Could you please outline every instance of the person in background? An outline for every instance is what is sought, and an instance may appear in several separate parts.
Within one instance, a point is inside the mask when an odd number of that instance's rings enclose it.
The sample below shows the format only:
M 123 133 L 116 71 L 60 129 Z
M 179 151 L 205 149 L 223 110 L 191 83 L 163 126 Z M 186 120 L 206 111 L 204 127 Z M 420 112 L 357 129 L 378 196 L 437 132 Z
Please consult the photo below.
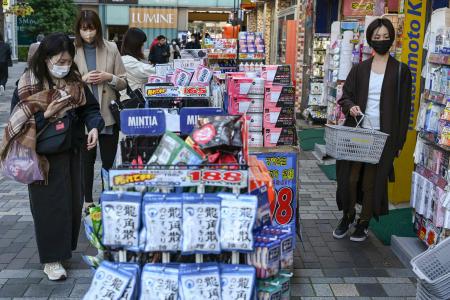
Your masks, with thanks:
M 143 53 L 144 44 L 147 40 L 146 34 L 141 29 L 135 28 L 129 28 L 125 34 L 123 41 L 121 50 L 122 58 L 127 74 L 126 73 L 128 84 L 133 91 L 139 88 L 142 88 L 144 84 L 148 82 L 148 77 L 153 74 L 155 74 L 155 67 L 144 61 L 145 57 Z M 121 91 L 121 100 L 128 99 L 126 91 Z
M 191 41 L 190 41 L 187 43 L 185 48 L 188 49 L 201 49 L 201 45 L 199 35 L 195 33 L 191 35 Z
M 172 61 L 175 59 L 181 58 L 180 47 L 179 48 L 179 43 L 177 39 L 172 39 L 170 49 L 170 60 Z
M 167 40 L 165 36 L 161 35 L 160 34 L 157 38 L 158 42 L 152 47 L 150 51 L 148 60 L 153 64 L 164 64 L 169 62 L 170 54 L 170 49 L 166 42 Z
M 6 85 L 8 78 L 8 67 L 12 66 L 11 53 L 11 49 L 9 44 L 4 41 L 3 36 L 4 35 L 0 34 L 0 95 L 4 95 Z
M 38 34 L 36 38 L 36 42 L 31 44 L 28 51 L 27 60 L 28 65 L 29 63 L 30 62 L 32 57 L 38 48 L 41 42 L 44 38 L 45 37 L 44 34 Z
M 83 80 L 89 87 L 99 103 L 102 116 L 105 122 L 105 127 L 100 134 L 99 139 L 100 152 L 102 163 L 102 168 L 108 171 L 112 167 L 114 163 L 118 145 L 119 133 L 119 128 L 115 121 L 109 108 L 110 102 L 118 98 L 120 90 L 125 90 L 127 86 L 126 75 L 126 71 L 119 52 L 115 43 L 107 41 L 103 38 L 101 22 L 96 12 L 89 10 L 82 10 L 76 22 L 75 31 L 75 44 L 76 50 L 75 61 L 78 67 Z M 93 203 L 93 197 L 92 192 L 94 177 L 94 168 L 97 150 L 95 147 L 89 150 L 85 150 L 83 154 L 84 163 L 85 197 L 85 207 Z
M 336 199 L 339 210 L 343 210 L 343 216 L 337 227 L 333 232 L 333 236 L 338 239 L 345 237 L 354 221 L 356 213 L 355 208 L 356 203 L 362 204 L 362 209 L 355 228 L 349 239 L 356 242 L 364 241 L 368 235 L 368 228 L 370 220 L 389 213 L 388 190 L 388 178 L 393 178 L 393 164 L 395 157 L 399 156 L 406 140 L 409 123 L 411 104 L 412 77 L 408 66 L 398 61 L 390 55 L 389 51 L 395 39 L 395 31 L 391 22 L 385 18 L 377 18 L 369 25 L 366 31 L 366 38 L 375 53 L 373 57 L 353 67 L 346 80 L 343 89 L 343 97 L 338 101 L 347 117 L 344 126 L 355 127 L 361 122 L 364 128 L 371 128 L 389 134 L 379 162 L 374 164 L 341 160 L 337 160 L 337 188 Z
M 70 149 L 50 155 L 39 156 L 41 172 L 46 180 L 28 185 L 30 205 L 34 223 L 36 239 L 40 261 L 44 266 L 44 272 L 51 281 L 67 279 L 67 273 L 61 262 L 70 259 L 77 246 L 81 222 L 83 194 L 81 148 L 94 149 L 97 143 L 98 133 L 104 126 L 97 101 L 83 81 L 76 65 L 73 61 L 75 54 L 75 47 L 67 35 L 60 33 L 53 33 L 44 38 L 31 60 L 28 68 L 19 79 L 17 91 L 11 102 L 12 111 L 2 142 L 2 156 L 8 152 L 9 145 L 14 141 L 24 145 L 36 143 L 38 133 L 45 129 L 52 119 L 66 114 L 72 117 Z M 64 93 L 71 95 L 67 100 L 59 101 Z M 88 131 L 87 145 L 84 141 L 85 126 Z M 22 116 L 28 116 L 25 120 Z

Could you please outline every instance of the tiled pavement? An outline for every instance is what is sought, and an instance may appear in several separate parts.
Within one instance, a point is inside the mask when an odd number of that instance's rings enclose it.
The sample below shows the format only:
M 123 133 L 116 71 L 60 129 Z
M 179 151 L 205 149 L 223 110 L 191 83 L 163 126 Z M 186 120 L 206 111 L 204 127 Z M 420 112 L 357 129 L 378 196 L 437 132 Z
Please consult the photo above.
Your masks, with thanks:
M 317 167 L 311 153 L 301 153 L 300 170 L 300 212 L 302 240 L 298 242 L 296 250 L 294 277 L 292 281 L 292 299 L 414 299 L 415 289 L 413 273 L 402 265 L 389 248 L 382 245 L 372 234 L 369 240 L 361 244 L 353 243 L 346 239 L 337 241 L 333 239 L 331 232 L 340 215 L 334 202 L 335 184 L 327 179 Z M 64 282 L 49 282 L 42 273 L 38 258 L 31 215 L 29 209 L 28 196 L 26 187 L 0 177 L 0 299 L 80 299 L 89 286 L 91 274 L 81 260 L 81 254 L 93 252 L 81 234 L 79 246 L 72 259 L 65 264 L 69 267 L 69 279 Z M 11 79 L 7 88 L 7 95 L 0 98 L 0 127 L 3 128 L 9 111 L 9 105 L 14 83 Z M 20 63 L 10 70 L 12 78 L 17 78 L 25 65 Z

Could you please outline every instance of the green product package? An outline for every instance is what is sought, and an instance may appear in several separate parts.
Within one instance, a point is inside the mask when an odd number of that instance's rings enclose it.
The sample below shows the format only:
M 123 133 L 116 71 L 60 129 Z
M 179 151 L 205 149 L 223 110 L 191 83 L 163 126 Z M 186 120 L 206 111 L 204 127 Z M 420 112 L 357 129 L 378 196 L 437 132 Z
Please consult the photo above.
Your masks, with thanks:
M 174 133 L 170 132 L 166 132 L 161 140 L 159 145 L 150 159 L 148 163 L 150 165 L 154 164 L 161 165 L 198 165 L 202 163 L 202 159 L 199 154 Z

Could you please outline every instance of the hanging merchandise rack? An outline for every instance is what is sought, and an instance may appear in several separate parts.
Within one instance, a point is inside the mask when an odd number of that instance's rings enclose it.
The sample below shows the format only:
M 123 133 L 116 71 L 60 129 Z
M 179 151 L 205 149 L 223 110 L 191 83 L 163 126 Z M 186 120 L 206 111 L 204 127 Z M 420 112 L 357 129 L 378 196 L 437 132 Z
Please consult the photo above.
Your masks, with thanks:
M 248 299 L 274 297 L 281 299 L 290 299 L 289 281 L 292 274 L 295 239 L 295 226 L 272 223 L 276 195 L 269 172 L 264 164 L 248 153 L 248 122 L 246 117 L 226 115 L 220 107 L 211 107 L 214 81 L 211 85 L 175 86 L 162 83 L 147 84 L 144 89 L 146 108 L 121 110 L 120 115 L 121 129 L 125 136 L 121 142 L 121 163 L 103 176 L 105 189 L 99 206 L 91 207 L 84 220 L 86 236 L 99 253 L 95 256 L 84 256 L 84 260 L 97 272 L 84 299 L 92 299 L 93 295 L 105 295 L 117 299 L 145 299 L 150 296 L 160 299 Z M 169 76 L 177 83 L 177 74 Z M 237 286 L 231 282 L 245 283 Z M 192 78 L 201 79 L 194 74 Z

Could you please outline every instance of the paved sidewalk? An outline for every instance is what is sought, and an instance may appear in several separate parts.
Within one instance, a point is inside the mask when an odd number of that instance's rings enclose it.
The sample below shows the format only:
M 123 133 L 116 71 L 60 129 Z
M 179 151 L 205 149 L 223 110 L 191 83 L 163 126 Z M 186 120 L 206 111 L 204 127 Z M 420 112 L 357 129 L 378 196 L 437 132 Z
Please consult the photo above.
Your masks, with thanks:
M 369 240 L 363 243 L 352 243 L 348 239 L 336 240 L 330 235 L 340 215 L 334 202 L 335 183 L 328 180 L 317 166 L 313 156 L 309 153 L 300 153 L 300 212 L 302 241 L 298 242 L 295 258 L 295 269 L 292 287 L 292 299 L 414 299 L 415 294 L 414 275 L 409 269 L 403 266 L 388 247 L 383 246 L 372 234 Z M 91 280 L 91 273 L 80 259 L 82 254 L 95 252 L 87 243 L 82 229 L 79 246 L 72 259 L 66 263 L 69 270 L 69 279 L 64 282 L 50 282 L 44 276 L 38 257 L 34 235 L 34 229 L 29 209 L 28 194 L 25 186 L 0 177 L 0 299 L 80 299 L 88 288 Z M 16 79 L 11 79 L 7 87 L 7 95 L 0 98 L 0 128 L 2 132 L 9 113 L 9 104 Z M 24 67 L 23 63 L 14 66 L 11 70 L 11 78 L 18 78 Z

